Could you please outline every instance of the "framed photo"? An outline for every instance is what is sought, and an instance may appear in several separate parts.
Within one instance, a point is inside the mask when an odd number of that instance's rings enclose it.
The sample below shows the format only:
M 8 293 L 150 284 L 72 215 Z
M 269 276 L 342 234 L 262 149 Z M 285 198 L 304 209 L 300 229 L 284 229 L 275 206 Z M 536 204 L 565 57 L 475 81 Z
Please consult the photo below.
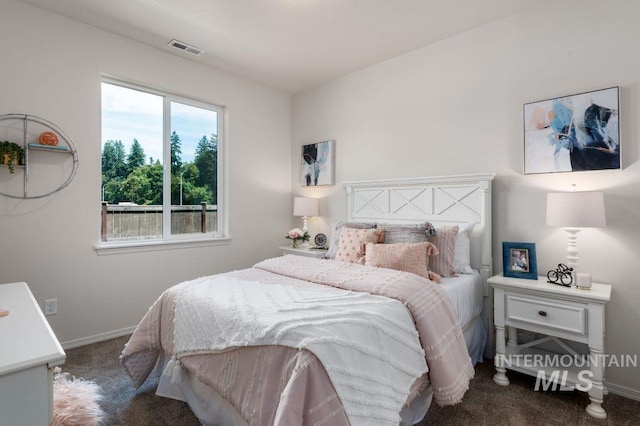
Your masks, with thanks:
M 335 141 L 331 140 L 312 144 L 304 145 L 301 148 L 301 186 L 334 185 L 335 163 L 334 147 Z
M 503 276 L 508 277 L 531 279 L 538 280 L 537 267 L 537 263 L 535 243 L 503 242 Z
M 567 172 L 612 169 L 620 169 L 619 87 L 604 89 L 524 104 L 524 174 Z

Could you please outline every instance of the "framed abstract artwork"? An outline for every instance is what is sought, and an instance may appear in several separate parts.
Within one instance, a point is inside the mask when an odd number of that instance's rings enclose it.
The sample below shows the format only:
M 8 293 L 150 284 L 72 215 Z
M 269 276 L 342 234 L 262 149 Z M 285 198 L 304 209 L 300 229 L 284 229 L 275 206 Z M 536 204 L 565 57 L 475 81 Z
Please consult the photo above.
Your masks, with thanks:
M 530 174 L 616 169 L 620 169 L 619 91 L 618 87 L 604 89 L 529 103 L 524 105 L 524 174 Z
M 312 144 L 304 145 L 301 148 L 301 186 L 309 186 L 334 185 L 335 163 L 335 155 L 334 150 L 335 141 L 331 140 Z
M 530 279 L 538 279 L 537 268 L 537 261 L 535 243 L 503 242 L 503 276 L 508 277 Z

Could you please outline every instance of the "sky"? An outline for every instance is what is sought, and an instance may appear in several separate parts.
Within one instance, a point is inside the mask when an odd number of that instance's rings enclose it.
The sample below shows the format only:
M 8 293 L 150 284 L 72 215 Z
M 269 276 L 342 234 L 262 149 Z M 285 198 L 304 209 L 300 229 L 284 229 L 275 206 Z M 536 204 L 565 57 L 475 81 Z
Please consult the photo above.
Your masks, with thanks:
M 148 163 L 150 157 L 162 163 L 163 113 L 163 97 L 158 95 L 135 90 L 107 83 L 102 83 L 102 145 L 109 140 L 121 140 L 124 145 L 127 156 L 134 138 L 140 143 L 146 156 L 145 162 Z M 193 161 L 197 144 L 202 137 L 217 133 L 217 112 L 175 102 L 171 102 L 171 130 L 176 132 L 180 136 L 182 148 L 181 158 L 184 163 Z

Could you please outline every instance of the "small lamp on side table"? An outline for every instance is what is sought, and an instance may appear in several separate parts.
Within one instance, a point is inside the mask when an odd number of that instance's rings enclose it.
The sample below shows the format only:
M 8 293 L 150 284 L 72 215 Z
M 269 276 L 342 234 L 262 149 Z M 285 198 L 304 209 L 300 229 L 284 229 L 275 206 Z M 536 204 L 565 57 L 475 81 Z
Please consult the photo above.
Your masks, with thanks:
M 318 198 L 294 197 L 294 208 L 293 215 L 298 216 L 303 218 L 303 226 L 302 231 L 306 233 L 308 230 L 308 218 L 319 215 L 319 207 Z M 307 243 L 302 245 L 308 245 Z
M 573 185 L 574 192 L 550 193 L 547 194 L 546 219 L 546 226 L 554 226 L 563 227 L 568 234 L 567 261 L 567 266 L 573 268 L 574 281 L 580 288 L 580 283 L 575 278 L 577 277 L 583 279 L 586 287 L 590 287 L 590 277 L 585 274 L 577 275 L 578 254 L 577 243 L 577 234 L 583 227 L 606 227 L 606 221 L 603 192 L 579 192 L 575 191 L 575 185 Z M 588 280 L 589 285 L 586 285 Z

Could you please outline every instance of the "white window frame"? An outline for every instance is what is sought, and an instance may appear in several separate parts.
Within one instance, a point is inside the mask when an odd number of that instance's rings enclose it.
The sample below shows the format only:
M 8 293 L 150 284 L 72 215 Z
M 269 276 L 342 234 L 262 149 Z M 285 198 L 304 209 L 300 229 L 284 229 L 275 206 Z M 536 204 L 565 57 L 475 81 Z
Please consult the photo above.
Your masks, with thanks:
M 228 185 L 226 176 L 226 157 L 225 108 L 220 106 L 180 96 L 164 91 L 159 90 L 107 76 L 102 76 L 101 83 L 111 84 L 163 97 L 163 237 L 156 239 L 144 239 L 132 241 L 99 241 L 94 247 L 99 255 L 162 250 L 228 244 L 232 241 L 228 234 L 227 209 L 227 195 Z M 171 102 L 179 103 L 216 112 L 218 114 L 217 153 L 217 232 L 209 233 L 171 234 L 171 211 L 166 207 L 171 205 L 171 151 L 170 147 L 171 125 Z M 101 213 L 99 208 L 97 217 L 100 218 Z M 100 228 L 97 233 L 99 240 Z M 103 143 L 101 135 L 100 145 Z

